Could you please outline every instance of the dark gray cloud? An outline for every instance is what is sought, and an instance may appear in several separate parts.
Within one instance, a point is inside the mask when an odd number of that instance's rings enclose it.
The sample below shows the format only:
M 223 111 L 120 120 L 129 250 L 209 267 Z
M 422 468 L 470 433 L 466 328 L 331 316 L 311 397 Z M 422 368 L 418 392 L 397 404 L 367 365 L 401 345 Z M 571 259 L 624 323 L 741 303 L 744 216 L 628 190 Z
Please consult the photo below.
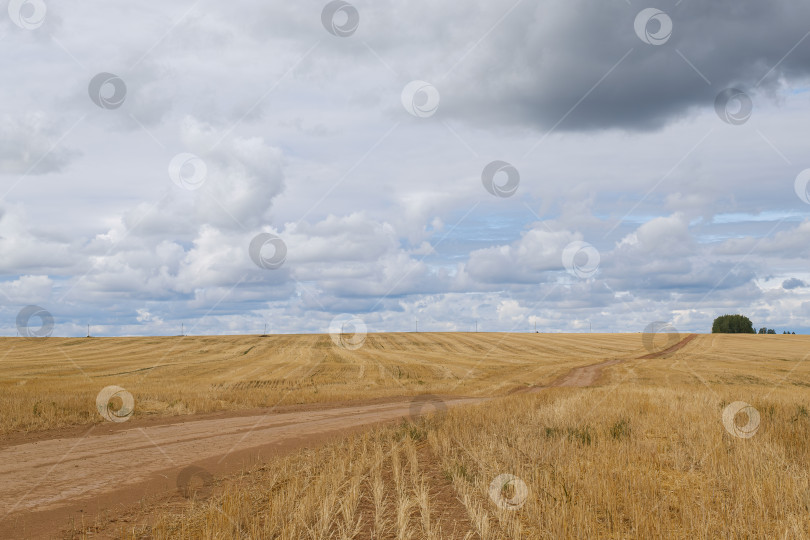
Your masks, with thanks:
M 780 0 L 765 3 L 757 0 L 720 0 L 709 2 L 658 2 L 654 5 L 671 17 L 673 29 L 670 39 L 659 46 L 643 42 L 634 32 L 634 20 L 643 5 L 577 0 L 565 2 L 540 1 L 518 6 L 447 79 L 444 112 L 464 119 L 491 124 L 509 123 L 547 130 L 565 117 L 558 130 L 577 130 L 599 128 L 654 129 L 697 108 L 713 108 L 716 95 L 726 88 L 736 87 L 751 95 L 755 107 L 786 80 L 802 80 L 810 74 L 810 38 L 805 39 L 810 12 L 810 3 Z M 649 31 L 656 32 L 656 22 L 650 22 Z

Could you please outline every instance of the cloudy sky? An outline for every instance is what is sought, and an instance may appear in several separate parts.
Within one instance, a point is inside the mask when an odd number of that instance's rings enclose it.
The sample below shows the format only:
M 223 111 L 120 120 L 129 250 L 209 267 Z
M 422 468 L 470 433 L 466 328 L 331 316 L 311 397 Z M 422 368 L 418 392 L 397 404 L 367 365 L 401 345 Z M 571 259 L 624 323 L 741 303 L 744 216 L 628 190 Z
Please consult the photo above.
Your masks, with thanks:
M 282 332 L 324 332 L 341 313 L 360 317 L 371 331 L 435 330 L 531 331 L 566 332 L 640 332 L 653 321 L 669 321 L 680 331 L 706 332 L 717 314 L 744 312 L 759 326 L 808 332 L 810 311 L 810 153 L 810 2 L 803 0 L 657 0 L 388 1 L 216 2 L 211 0 L 137 3 L 66 0 L 4 0 L 0 29 L 3 76 L 0 98 L 0 334 L 15 335 L 20 311 L 33 304 L 53 316 L 53 335 L 111 335 L 179 334 L 181 323 L 191 334 Z

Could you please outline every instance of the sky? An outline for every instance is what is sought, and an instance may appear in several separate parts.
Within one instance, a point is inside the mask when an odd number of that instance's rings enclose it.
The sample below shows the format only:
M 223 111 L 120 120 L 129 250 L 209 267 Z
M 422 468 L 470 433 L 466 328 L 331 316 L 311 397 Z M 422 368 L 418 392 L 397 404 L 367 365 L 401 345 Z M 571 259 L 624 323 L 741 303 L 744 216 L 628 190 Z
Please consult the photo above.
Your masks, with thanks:
M 0 334 L 86 335 L 157 335 L 210 334 L 327 332 L 337 321 L 358 320 L 370 331 L 464 331 L 639 332 L 664 322 L 682 332 L 709 332 L 714 316 L 742 312 L 759 326 L 805 333 L 810 330 L 810 153 L 810 3 L 787 0 L 639 1 L 527 0 L 294 2 L 198 1 L 136 3 L 65 0 L 10 0 L 0 12 L 0 116 Z

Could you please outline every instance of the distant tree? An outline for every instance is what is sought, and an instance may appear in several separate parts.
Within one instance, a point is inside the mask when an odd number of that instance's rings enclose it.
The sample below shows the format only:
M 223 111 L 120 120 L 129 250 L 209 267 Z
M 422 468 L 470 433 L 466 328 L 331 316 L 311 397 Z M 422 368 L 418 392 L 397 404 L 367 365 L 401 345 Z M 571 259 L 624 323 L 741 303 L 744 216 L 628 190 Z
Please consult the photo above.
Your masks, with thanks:
M 773 329 L 768 329 L 767 334 L 776 334 L 776 331 Z
M 759 329 L 758 334 L 766 334 L 767 332 L 767 328 L 765 327 L 763 327 Z
M 748 333 L 752 334 L 756 333 L 749 318 L 743 315 L 736 314 L 732 315 L 726 314 L 715 319 L 712 326 L 712 333 Z
M 795 335 L 795 331 L 793 331 L 792 334 Z

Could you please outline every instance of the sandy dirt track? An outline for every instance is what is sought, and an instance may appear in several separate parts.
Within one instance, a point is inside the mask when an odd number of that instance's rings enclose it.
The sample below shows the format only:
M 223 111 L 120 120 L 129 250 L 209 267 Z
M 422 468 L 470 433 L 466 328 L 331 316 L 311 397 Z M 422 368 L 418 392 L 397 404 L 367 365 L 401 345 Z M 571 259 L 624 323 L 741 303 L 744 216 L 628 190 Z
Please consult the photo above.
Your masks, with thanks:
M 594 385 L 601 375 L 604 368 L 618 364 L 626 359 L 620 358 L 615 358 L 598 363 L 575 368 L 557 379 L 547 386 L 530 387 L 527 391 L 533 393 L 540 391 L 545 388 L 554 387 L 586 387 Z M 686 337 L 667 349 L 639 357 L 639 359 L 652 359 L 665 357 L 681 349 L 698 336 L 695 334 L 691 334 Z
M 585 387 L 593 385 L 602 373 L 603 368 L 619 363 L 622 359 L 613 359 L 607 361 L 587 366 L 576 368 L 572 370 L 567 374 L 551 383 L 550 387 Z
M 278 455 L 363 427 L 447 407 L 480 402 L 481 399 L 450 398 L 444 401 L 406 400 L 390 403 L 263 415 L 187 421 L 175 424 L 141 427 L 107 433 L 104 425 L 88 429 L 86 435 L 78 438 L 54 439 L 15 445 L 0 450 L 0 476 L 3 488 L 0 492 L 0 538 L 9 538 L 46 536 L 73 516 L 95 512 L 110 505 L 136 501 L 148 493 L 177 489 L 177 478 L 182 470 L 193 463 L 216 475 L 236 471 L 259 457 Z
M 585 387 L 593 385 L 599 378 L 604 368 L 614 365 L 623 360 L 618 358 L 599 363 L 573 369 L 567 374 L 553 382 L 550 387 Z M 690 334 L 670 347 L 664 350 L 642 356 L 638 359 L 652 359 L 665 357 L 681 349 L 698 336 L 695 334 Z
M 697 337 L 697 334 L 690 334 L 670 347 L 664 350 L 642 356 L 640 359 L 647 359 L 662 358 L 667 356 L 679 350 L 685 346 L 690 342 Z

